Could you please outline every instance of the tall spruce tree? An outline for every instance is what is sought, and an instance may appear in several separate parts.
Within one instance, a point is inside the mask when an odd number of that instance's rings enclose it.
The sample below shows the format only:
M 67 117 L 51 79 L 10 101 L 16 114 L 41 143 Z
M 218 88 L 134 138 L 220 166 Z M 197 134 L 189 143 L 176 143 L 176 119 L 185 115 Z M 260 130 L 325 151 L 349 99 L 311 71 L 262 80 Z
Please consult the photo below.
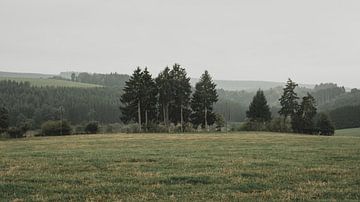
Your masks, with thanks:
M 266 122 L 271 120 L 271 114 L 269 104 L 268 106 L 267 101 L 263 91 L 262 90 L 258 90 L 251 103 L 249 107 L 249 109 L 246 113 L 248 119 L 249 117 L 250 121 L 262 122 Z
M 190 105 L 191 88 L 190 79 L 187 75 L 186 71 L 183 67 L 182 69 L 179 64 L 175 64 L 170 72 L 170 78 L 172 79 L 173 89 L 173 105 L 171 108 L 170 113 L 171 117 L 171 121 L 175 123 L 180 123 L 181 127 L 182 132 L 183 130 L 183 124 L 189 120 L 189 116 L 191 111 L 189 107 Z
M 122 112 L 122 117 L 121 119 L 125 122 L 133 121 L 138 122 L 139 126 L 139 130 L 141 131 L 142 119 L 141 113 L 142 109 L 143 93 L 144 89 L 143 88 L 143 73 L 139 66 L 134 72 L 128 81 L 126 82 L 123 95 L 121 97 L 121 101 L 123 105 L 120 108 Z
M 158 90 L 159 95 L 158 97 L 159 103 L 162 113 L 159 114 L 162 115 L 162 119 L 164 123 L 164 124 L 168 125 L 169 123 L 169 111 L 170 105 L 173 100 L 174 93 L 173 88 L 173 80 L 171 77 L 170 72 L 170 68 L 166 67 L 158 76 L 155 80 Z
M 8 110 L 4 107 L 0 106 L 0 135 L 3 131 L 4 132 L 8 129 L 9 125 L 9 115 Z
M 284 91 L 283 94 L 279 100 L 282 108 L 280 109 L 279 114 L 283 116 L 285 121 L 289 116 L 292 117 L 296 114 L 299 105 L 297 100 L 299 99 L 299 98 L 295 92 L 294 90 L 298 85 L 289 78 L 285 87 L 283 90 Z
M 307 96 L 303 97 L 302 101 L 298 108 L 296 112 L 293 116 L 291 121 L 292 127 L 294 132 L 310 134 L 316 133 L 315 129 L 314 118 L 315 117 L 317 113 L 316 102 L 315 98 L 310 94 L 308 92 Z
M 148 127 L 148 123 L 151 121 L 152 122 L 156 120 L 157 111 L 157 89 L 156 84 L 152 76 L 147 69 L 146 67 L 142 73 L 142 77 L 141 82 L 142 80 L 142 88 L 141 86 L 142 94 L 143 95 L 141 101 L 143 109 L 143 115 L 145 123 L 145 126 Z
M 209 71 L 205 71 L 203 75 L 201 76 L 200 81 L 196 84 L 194 93 L 191 102 L 191 107 L 193 111 L 192 115 L 191 116 L 192 122 L 195 126 L 196 125 L 202 124 L 206 129 L 208 129 L 208 125 L 212 125 L 215 121 L 215 114 L 211 111 L 213 111 L 213 104 L 218 101 L 218 97 L 216 89 L 215 90 L 216 86 L 208 72 Z

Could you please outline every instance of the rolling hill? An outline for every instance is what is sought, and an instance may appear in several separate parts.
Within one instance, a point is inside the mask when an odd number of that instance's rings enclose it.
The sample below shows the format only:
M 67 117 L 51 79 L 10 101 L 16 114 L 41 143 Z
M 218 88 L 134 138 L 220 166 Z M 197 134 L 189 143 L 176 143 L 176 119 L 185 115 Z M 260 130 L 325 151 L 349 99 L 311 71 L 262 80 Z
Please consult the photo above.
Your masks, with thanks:
M 29 82 L 31 86 L 40 87 L 50 86 L 53 87 L 69 87 L 86 88 L 103 87 L 100 85 L 91 84 L 75 82 L 65 80 L 61 80 L 46 78 L 29 78 L 9 77 L 0 77 L 0 81 L 3 80 L 10 80 L 18 82 Z

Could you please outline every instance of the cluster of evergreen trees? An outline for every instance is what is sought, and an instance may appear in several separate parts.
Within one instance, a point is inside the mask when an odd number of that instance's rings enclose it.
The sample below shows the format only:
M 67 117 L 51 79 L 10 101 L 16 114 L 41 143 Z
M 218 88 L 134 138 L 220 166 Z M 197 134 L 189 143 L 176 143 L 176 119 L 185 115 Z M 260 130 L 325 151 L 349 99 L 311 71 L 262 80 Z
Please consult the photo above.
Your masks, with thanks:
M 207 128 L 215 122 L 216 116 L 213 110 L 213 105 L 217 102 L 218 98 L 215 85 L 211 77 L 207 71 L 201 76 L 200 81 L 196 84 L 194 94 L 191 90 L 190 79 L 187 75 L 186 70 L 176 63 L 172 68 L 167 67 L 154 79 L 146 67 L 143 71 L 139 66 L 134 72 L 130 78 L 126 83 L 121 100 L 124 105 L 120 107 L 123 115 L 122 120 L 126 123 L 131 122 L 135 122 L 139 124 L 139 128 L 143 127 L 148 128 L 150 124 L 164 123 L 167 127 L 170 123 L 180 124 L 182 132 L 186 123 L 191 123 L 195 126 L 201 125 L 202 127 Z
M 334 134 L 334 127 L 326 114 L 321 114 L 317 115 L 316 101 L 314 97 L 309 93 L 303 97 L 301 103 L 298 102 L 299 98 L 294 89 L 299 85 L 289 79 L 284 89 L 283 90 L 283 94 L 279 100 L 281 107 L 278 113 L 282 117 L 283 123 L 279 122 L 275 122 L 278 124 L 282 124 L 284 126 L 276 127 L 274 128 L 285 128 L 284 130 L 290 130 L 286 129 L 286 121 L 290 122 L 291 126 L 291 131 L 297 133 L 311 134 L 332 135 Z M 254 97 L 251 103 L 247 112 L 247 116 L 249 120 L 249 122 L 247 126 L 251 129 L 259 129 L 259 125 L 263 126 L 272 120 L 272 118 L 269 105 L 267 103 L 266 98 L 263 91 L 259 90 Z M 268 128 L 264 130 L 272 130 Z M 265 127 L 260 128 L 260 129 L 264 129 Z M 254 122 L 256 127 L 254 128 Z

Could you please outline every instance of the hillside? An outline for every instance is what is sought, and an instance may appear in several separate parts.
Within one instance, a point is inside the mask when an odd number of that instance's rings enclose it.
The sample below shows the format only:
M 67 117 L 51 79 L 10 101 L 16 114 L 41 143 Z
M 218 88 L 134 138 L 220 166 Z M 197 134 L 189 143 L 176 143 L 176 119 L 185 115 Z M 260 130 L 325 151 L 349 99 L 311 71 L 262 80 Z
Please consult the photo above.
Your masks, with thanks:
M 215 80 L 213 81 L 217 84 L 217 88 L 232 91 L 243 91 L 241 90 L 250 91 L 255 91 L 259 89 L 266 90 L 267 90 L 281 86 L 281 87 L 285 85 L 285 83 L 283 82 L 262 81 L 256 81 L 236 80 Z M 200 80 L 196 78 L 192 78 L 190 83 L 194 86 Z M 298 86 L 303 87 L 310 88 L 314 88 L 314 85 L 306 84 L 301 84 Z
M 29 82 L 31 86 L 40 87 L 50 86 L 53 87 L 69 87 L 84 88 L 88 88 L 101 87 L 103 86 L 93 84 L 81 83 L 77 82 L 73 82 L 65 80 L 61 80 L 45 78 L 29 78 L 9 77 L 0 77 L 0 81 L 3 80 L 9 80 L 19 82 Z
M 284 82 L 260 81 L 253 81 L 231 80 L 213 80 L 217 84 L 217 88 L 232 91 L 243 91 L 241 90 L 250 91 L 255 91 L 259 89 L 267 90 L 281 86 L 285 84 Z M 129 79 L 129 75 L 123 74 L 111 73 L 113 74 L 99 74 L 95 73 L 93 74 L 87 73 L 83 73 L 75 72 L 78 77 L 80 75 L 79 81 L 83 83 L 95 84 L 105 86 L 113 86 L 114 84 L 117 86 L 124 86 L 126 81 Z M 54 75 L 33 73 L 27 73 L 5 72 L 0 72 L 0 77 L 11 78 L 48 78 L 56 76 L 60 76 L 70 80 L 72 72 L 62 72 L 58 75 Z M 119 81 L 112 81 L 110 85 L 104 83 L 106 75 L 113 80 L 117 79 Z M 191 85 L 194 86 L 199 79 L 195 78 L 191 78 Z M 300 84 L 301 87 L 314 88 L 314 85 L 304 84 Z
M 8 72 L 0 71 L 0 77 L 13 78 L 49 78 L 55 76 L 55 75 L 46 74 L 34 73 L 24 73 L 12 72 Z

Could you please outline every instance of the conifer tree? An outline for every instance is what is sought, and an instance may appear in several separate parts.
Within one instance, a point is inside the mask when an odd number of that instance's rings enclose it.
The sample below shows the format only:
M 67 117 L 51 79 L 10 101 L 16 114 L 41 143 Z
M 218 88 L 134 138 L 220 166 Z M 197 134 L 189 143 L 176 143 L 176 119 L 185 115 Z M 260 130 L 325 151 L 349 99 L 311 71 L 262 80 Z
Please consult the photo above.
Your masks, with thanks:
M 153 121 L 156 119 L 157 99 L 157 89 L 156 84 L 152 76 L 147 69 L 146 67 L 142 73 L 142 95 L 143 93 L 142 100 L 143 110 L 146 128 L 148 125 L 149 121 Z
M 293 117 L 297 111 L 298 107 L 298 102 L 297 100 L 299 99 L 297 95 L 294 90 L 298 85 L 289 78 L 285 87 L 283 90 L 284 91 L 282 97 L 279 99 L 281 107 L 282 107 L 279 112 L 279 114 L 283 116 L 285 121 L 289 116 L 292 117 Z
M 191 119 L 193 124 L 196 125 L 202 124 L 206 129 L 208 129 L 208 125 L 212 125 L 215 121 L 215 114 L 211 111 L 213 111 L 213 104 L 218 101 L 218 97 L 216 89 L 215 90 L 216 86 L 208 72 L 209 71 L 205 71 L 203 75 L 201 76 L 200 81 L 196 84 L 194 93 L 191 102 L 191 107 L 193 111 Z
M 169 109 L 171 102 L 172 102 L 174 93 L 173 88 L 173 82 L 170 74 L 170 70 L 167 66 L 158 76 L 155 80 L 157 87 L 159 95 L 158 99 L 159 103 L 162 113 L 160 113 L 162 116 L 163 121 L 167 126 L 169 122 Z
M 317 113 L 316 102 L 315 98 L 310 94 L 308 92 L 307 96 L 303 97 L 302 101 L 292 119 L 291 124 L 292 122 L 292 127 L 294 132 L 302 133 L 311 134 L 315 133 L 314 118 L 315 117 Z
M 263 91 L 262 90 L 258 90 L 251 103 L 249 107 L 249 109 L 246 113 L 248 119 L 249 117 L 250 121 L 262 122 L 266 122 L 271 120 L 271 114 L 269 104 L 268 106 L 267 101 Z
M 122 120 L 125 122 L 134 121 L 138 122 L 140 131 L 141 131 L 142 119 L 141 112 L 142 108 L 143 90 L 143 81 L 142 83 L 143 73 L 139 66 L 134 72 L 128 81 L 126 82 L 123 95 L 121 97 L 121 102 L 122 102 L 124 106 L 120 107 L 123 117 L 122 115 Z
M 180 121 L 181 127 L 182 132 L 183 130 L 183 124 L 188 121 L 190 113 L 191 112 L 189 108 L 190 103 L 191 89 L 190 79 L 187 75 L 186 71 L 183 67 L 182 69 L 179 64 L 174 64 L 173 68 L 170 73 L 170 78 L 172 79 L 173 87 L 173 106 L 172 106 L 170 111 L 171 115 L 171 120 L 175 123 L 179 123 Z

